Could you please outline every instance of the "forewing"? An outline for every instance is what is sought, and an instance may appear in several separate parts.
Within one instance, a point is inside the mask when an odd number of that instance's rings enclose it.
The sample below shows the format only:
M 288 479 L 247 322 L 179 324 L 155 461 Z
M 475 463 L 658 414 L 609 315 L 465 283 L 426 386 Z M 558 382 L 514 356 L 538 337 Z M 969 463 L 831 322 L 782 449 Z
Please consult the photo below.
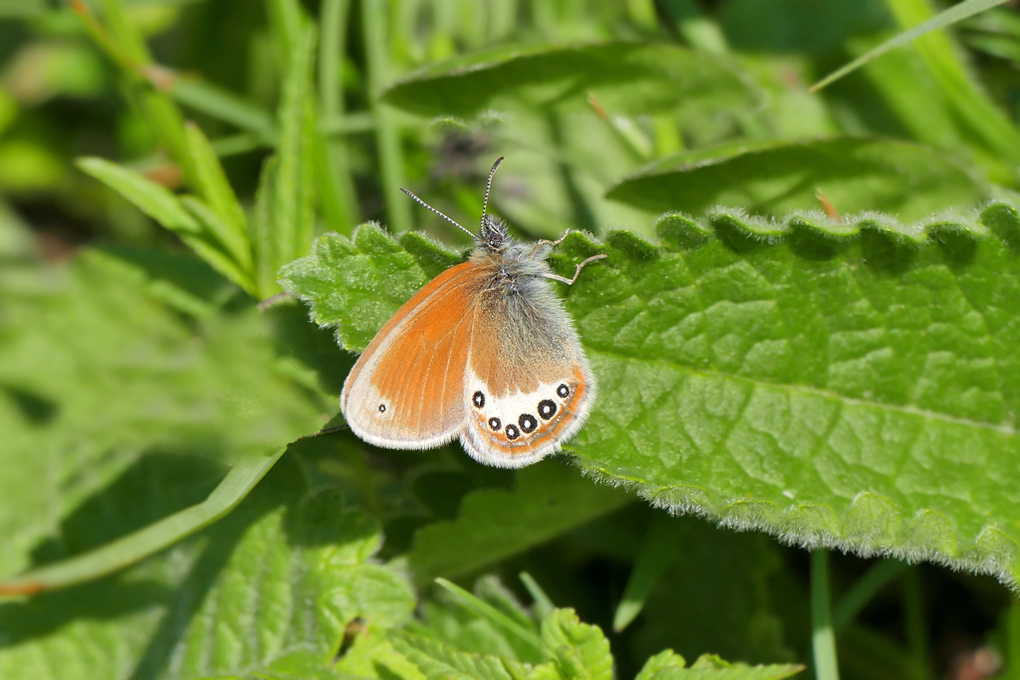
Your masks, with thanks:
M 373 339 L 348 376 L 341 397 L 341 409 L 352 431 L 367 442 L 389 448 L 423 449 L 435 447 L 454 439 L 462 429 L 466 415 L 464 407 L 464 375 L 474 319 L 474 302 L 482 282 L 476 267 L 468 262 L 444 271 L 401 307 Z

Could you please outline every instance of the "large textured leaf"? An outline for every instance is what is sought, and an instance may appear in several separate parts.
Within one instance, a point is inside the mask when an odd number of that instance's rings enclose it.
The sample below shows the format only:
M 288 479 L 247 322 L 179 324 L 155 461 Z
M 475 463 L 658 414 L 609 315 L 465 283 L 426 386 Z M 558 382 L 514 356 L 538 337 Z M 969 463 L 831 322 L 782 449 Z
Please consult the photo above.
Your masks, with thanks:
M 680 211 L 701 215 L 717 205 L 743 208 L 757 215 L 780 216 L 795 210 L 819 209 L 817 193 L 821 191 L 842 215 L 877 210 L 899 215 L 902 220 L 920 219 L 940 210 L 963 206 L 970 207 L 987 198 L 988 191 L 962 167 L 931 149 L 912 143 L 880 139 L 852 138 L 830 138 L 759 143 L 737 142 L 719 147 L 681 153 L 660 161 L 629 176 L 608 191 L 607 197 L 653 211 Z
M 131 259 L 93 251 L 85 253 L 73 266 L 24 276 L 4 299 L 0 346 L 0 429 L 4 432 L 0 458 L 4 471 L 0 478 L 0 535 L 4 536 L 4 549 L 0 551 L 0 576 L 6 578 L 22 570 L 83 552 L 164 517 L 140 508 L 127 514 L 127 523 L 98 536 L 64 524 L 66 516 L 148 454 L 207 456 L 223 461 L 269 452 L 316 428 L 319 405 L 275 368 L 275 350 L 254 308 L 225 313 L 221 305 L 232 289 L 207 268 L 187 258 L 143 254 Z M 211 487 L 196 485 L 170 504 L 175 511 L 204 499 Z M 186 316 L 180 311 L 203 315 L 199 319 Z
M 117 576 L 75 589 L 0 606 L 0 633 L 6 644 L 0 652 L 0 675 L 6 680 L 100 678 L 277 678 L 338 677 L 331 669 L 348 624 L 360 616 L 365 635 L 378 635 L 408 618 L 414 603 L 410 588 L 396 574 L 367 561 L 381 543 L 377 525 L 357 511 L 345 509 L 339 494 L 329 489 L 311 493 L 296 456 L 287 456 L 241 506 L 225 520 L 172 550 Z M 110 510 L 128 514 L 139 504 L 147 510 L 165 505 L 165 498 L 200 480 L 194 466 L 179 469 L 177 477 L 153 476 L 151 492 L 134 498 L 113 487 L 95 498 Z M 82 523 L 83 531 L 101 531 L 102 522 Z M 142 479 L 160 470 L 143 470 L 153 462 L 142 462 L 139 472 Z
M 1016 249 L 1020 239 L 1020 217 L 1013 207 L 995 203 L 974 222 L 938 222 L 907 227 L 875 218 L 853 224 L 830 224 L 822 218 L 797 217 L 786 223 L 750 224 L 733 215 L 718 214 L 702 225 L 675 216 L 660 223 L 661 246 L 642 242 L 625 233 L 611 234 L 604 248 L 574 234 L 554 257 L 565 274 L 579 258 L 602 249 L 610 258 L 588 268 L 566 297 L 601 384 L 601 397 L 586 427 L 568 446 L 588 473 L 610 482 L 630 486 L 657 505 L 709 515 L 735 527 L 764 529 L 789 541 L 934 560 L 992 574 L 1012 584 L 1020 573 L 1017 553 L 1020 470 L 1015 418 L 1020 409 L 1020 324 Z M 287 271 L 286 287 L 312 303 L 317 322 L 338 322 L 342 341 L 357 351 L 415 287 L 437 268 L 443 252 L 416 237 L 404 237 L 413 255 L 373 228 L 361 228 L 352 240 L 324 236 L 312 257 L 294 264 Z M 353 286 L 338 291 L 328 277 L 341 277 Z
M 716 110 L 729 110 L 750 105 L 754 100 L 751 90 L 739 76 L 716 60 L 675 46 L 619 42 L 609 42 L 535 47 L 505 46 L 455 58 L 423 69 L 394 84 L 385 94 L 386 101 L 405 110 L 424 115 L 453 115 L 470 117 L 491 106 L 505 105 L 508 101 L 525 102 L 528 107 L 544 106 L 572 101 L 585 106 L 588 97 L 593 94 L 610 112 L 646 114 L 659 110 L 693 106 Z

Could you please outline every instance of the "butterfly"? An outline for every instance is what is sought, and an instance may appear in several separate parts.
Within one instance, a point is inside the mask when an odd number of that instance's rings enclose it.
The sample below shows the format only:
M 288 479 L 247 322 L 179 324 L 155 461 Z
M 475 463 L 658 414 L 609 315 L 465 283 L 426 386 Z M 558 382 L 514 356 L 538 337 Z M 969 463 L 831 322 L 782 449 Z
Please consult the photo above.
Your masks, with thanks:
M 551 292 L 548 280 L 573 284 L 586 264 L 607 256 L 595 255 L 579 263 L 572 279 L 554 274 L 545 260 L 551 248 L 563 241 L 569 231 L 556 241 L 542 240 L 530 245 L 510 238 L 506 222 L 486 212 L 491 184 L 502 157 L 492 165 L 486 187 L 480 229 L 476 235 L 403 188 L 411 198 L 473 236 L 476 245 L 467 262 L 446 269 L 404 304 L 375 336 L 345 379 L 339 407 L 352 431 L 367 443 L 391 449 L 430 449 L 459 438 L 466 452 L 480 463 L 506 468 L 524 467 L 555 451 L 583 425 L 597 396 L 595 380 L 576 331 L 562 301 Z

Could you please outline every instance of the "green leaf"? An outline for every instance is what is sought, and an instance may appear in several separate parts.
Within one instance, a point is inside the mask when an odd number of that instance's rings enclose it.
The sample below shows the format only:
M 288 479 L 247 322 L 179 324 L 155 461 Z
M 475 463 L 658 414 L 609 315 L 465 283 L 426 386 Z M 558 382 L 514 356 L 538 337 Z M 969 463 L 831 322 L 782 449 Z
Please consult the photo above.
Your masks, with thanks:
M 904 31 L 830 74 L 811 87 L 809 91 L 814 92 L 830 84 L 889 51 L 907 44 L 928 33 L 947 27 L 968 17 L 1004 3 L 1007 0 L 966 0 L 948 8 L 920 24 Z
M 272 116 L 258 106 L 208 82 L 174 74 L 162 69 L 156 71 L 150 68 L 144 74 L 152 80 L 159 78 L 158 87 L 163 90 L 177 102 L 218 120 L 232 124 L 243 130 L 255 133 L 256 138 L 263 142 L 274 139 L 276 133 Z
M 540 646 L 539 636 L 531 628 L 528 622 L 521 621 L 519 616 L 508 613 L 446 580 L 440 578 L 435 581 L 453 596 L 457 602 L 477 615 L 518 640 L 534 650 L 539 650 Z
M 986 149 L 1013 166 L 1020 160 L 1020 132 L 1015 125 L 986 94 L 978 79 L 969 73 L 967 66 L 958 53 L 958 49 L 944 32 L 930 32 L 914 42 L 915 48 L 960 118 L 984 143 Z M 888 6 L 902 26 L 920 24 L 917 28 L 947 24 L 998 4 L 992 0 L 967 0 L 941 15 L 934 15 L 931 6 L 922 0 L 891 0 Z
M 516 676 L 511 674 L 505 666 L 507 662 L 497 657 L 458 651 L 440 642 L 420 636 L 401 634 L 392 634 L 391 639 L 395 648 L 416 665 L 429 680 L 515 680 Z
M 613 659 L 610 653 L 608 641 L 597 626 L 581 623 L 573 609 L 557 609 L 547 615 L 542 624 L 542 636 L 543 655 L 552 662 L 562 678 L 582 680 L 613 680 Z
M 283 95 L 279 112 L 281 133 L 278 149 L 279 164 L 275 174 L 276 183 L 272 206 L 273 212 L 272 236 L 274 269 L 306 253 L 312 238 L 314 223 L 314 177 L 315 163 L 314 104 L 312 94 L 311 71 L 315 45 L 315 29 L 309 25 L 300 34 L 300 39 L 294 48 L 283 86 Z
M 365 635 L 380 635 L 407 620 L 415 603 L 409 587 L 396 574 L 368 562 L 381 540 L 377 525 L 358 511 L 345 508 L 336 489 L 309 490 L 298 456 L 286 457 L 232 515 L 198 536 L 122 574 L 73 590 L 0 606 L 0 633 L 9 644 L 0 652 L 0 673 L 6 679 L 126 678 L 137 675 L 154 678 L 253 677 L 285 678 L 338 677 L 329 671 L 347 625 L 357 617 L 366 623 Z M 161 495 L 171 490 L 164 481 L 155 481 L 147 505 L 166 504 Z M 124 501 L 111 490 L 95 500 L 120 511 Z
M 280 282 L 284 289 L 312 304 L 312 320 L 321 325 L 336 325 L 338 341 L 341 347 L 357 351 L 364 349 L 376 332 L 402 303 L 428 281 L 416 259 L 388 237 L 375 224 L 358 227 L 351 239 L 329 235 L 322 236 L 314 243 L 312 256 L 293 261 L 281 270 Z M 456 259 L 436 245 L 431 246 L 436 257 L 451 263 Z
M 199 184 L 196 189 L 218 218 L 218 223 L 223 225 L 222 229 L 214 234 L 239 266 L 251 277 L 253 267 L 251 245 L 248 239 L 247 220 L 245 213 L 227 179 L 222 167 L 208 140 L 197 125 L 189 123 L 185 128 L 191 157 Z
M 685 659 L 671 650 L 667 649 L 649 658 L 634 680 L 651 680 L 657 671 L 667 669 L 683 669 L 686 665 Z
M 279 257 L 274 230 L 274 207 L 279 166 L 279 158 L 272 156 L 265 160 L 262 166 L 256 193 L 251 238 L 254 247 L 258 295 L 259 300 L 264 300 L 275 294 L 276 286 L 276 279 L 279 269 Z
M 519 471 L 514 490 L 483 489 L 469 493 L 464 499 L 457 520 L 429 524 L 417 532 L 414 547 L 406 557 L 417 583 L 425 583 L 438 576 L 452 577 L 473 571 L 504 558 L 520 553 L 595 518 L 618 508 L 630 500 L 628 495 L 618 490 L 606 488 L 580 477 L 568 466 L 550 464 Z
M 211 266 L 244 290 L 254 295 L 255 286 L 250 255 L 246 257 L 242 255 L 240 261 L 229 251 L 236 250 L 241 253 L 243 247 L 231 233 L 233 228 L 224 223 L 219 215 L 200 199 L 185 195 L 180 202 L 202 226 L 202 233 L 198 235 L 182 235 L 181 239 Z M 233 246 L 225 246 L 224 241 L 233 241 Z
M 117 540 L 75 557 L 30 571 L 6 582 L 0 583 L 0 596 L 37 593 L 84 583 L 114 572 L 150 556 L 224 517 L 239 504 L 273 466 L 286 449 L 280 449 L 268 458 L 238 462 L 203 502 L 175 513 L 155 523 Z
M 645 525 L 645 534 L 634 550 L 638 554 L 619 609 L 626 611 L 632 580 L 640 584 L 642 566 L 654 558 L 647 554 L 653 550 L 652 540 L 657 540 L 660 552 L 678 556 L 669 562 L 656 582 L 648 584 L 640 615 L 630 626 L 630 651 L 638 659 L 668 648 L 687 658 L 695 658 L 709 649 L 725 657 L 757 662 L 784 661 L 796 657 L 791 648 L 798 644 L 799 629 L 783 612 L 807 611 L 807 598 L 795 599 L 796 590 L 788 585 L 784 568 L 784 551 L 763 535 L 722 530 L 696 517 L 670 517 L 659 509 L 641 508 L 643 514 L 613 517 L 619 523 L 617 529 L 607 526 L 602 530 L 611 535 L 617 532 L 637 533 L 636 528 Z
M 552 264 L 567 273 L 580 258 L 602 250 L 610 259 L 588 268 L 565 298 L 598 377 L 601 396 L 586 426 L 567 446 L 587 472 L 610 483 L 627 485 L 661 507 L 700 512 L 742 529 L 759 528 L 793 542 L 936 561 L 993 575 L 1012 585 L 1020 574 L 1018 516 L 1012 490 L 1020 487 L 1015 416 L 1020 410 L 1020 366 L 1014 350 L 1020 341 L 1016 262 L 1020 215 L 1014 207 L 999 202 L 982 211 L 980 221 L 944 220 L 906 226 L 879 215 L 840 225 L 811 214 L 765 225 L 723 212 L 700 224 L 673 215 L 660 223 L 661 245 L 651 245 L 619 231 L 601 248 L 575 233 L 558 249 Z M 313 257 L 292 264 L 285 273 L 287 289 L 310 302 L 316 323 L 339 323 L 342 343 L 357 351 L 413 291 L 435 271 L 434 249 L 419 259 L 375 229 L 362 228 L 351 238 L 323 237 Z
M 230 228 L 223 224 L 215 213 L 197 199 L 179 199 L 165 188 L 135 172 L 113 163 L 97 158 L 86 158 L 78 160 L 78 165 L 87 173 L 104 182 L 166 228 L 174 232 L 204 260 L 218 272 L 246 291 L 254 293 L 254 285 L 250 273 L 235 260 L 223 243 L 236 243 L 236 239 L 230 235 Z
M 677 211 L 701 216 L 718 205 L 745 209 L 754 214 L 776 217 L 798 210 L 816 210 L 821 207 L 817 195 L 821 190 L 842 215 L 881 211 L 896 215 L 903 221 L 925 218 L 936 211 L 973 206 L 988 198 L 988 189 L 961 167 L 931 149 L 911 143 L 879 139 L 853 138 L 833 138 L 792 141 L 736 142 L 712 148 L 682 153 L 662 160 L 632 174 L 608 190 L 607 197 L 654 212 Z
M 673 525 L 676 520 L 657 514 L 652 520 L 642 541 L 641 550 L 636 559 L 621 600 L 614 615 L 613 626 L 614 631 L 619 632 L 628 626 L 641 611 L 647 599 L 676 555 L 678 544 L 673 538 Z
M 803 668 L 802 666 L 788 665 L 750 666 L 743 664 L 731 664 L 711 655 L 703 655 L 689 668 L 684 668 L 680 657 L 681 665 L 668 665 L 645 676 L 644 670 L 637 680 L 688 680 L 780 680 L 798 674 Z M 660 659 L 657 663 L 663 663 Z
M 361 680 L 368 678 L 377 678 L 381 680 L 427 680 L 426 676 L 420 671 L 416 665 L 395 649 L 388 635 L 368 635 L 360 634 L 355 638 L 352 646 L 336 664 L 335 670 L 346 678 Z
M 490 107 L 497 107 L 511 99 L 534 109 L 565 102 L 588 108 L 588 96 L 594 96 L 609 112 L 645 115 L 655 111 L 693 107 L 719 111 L 751 106 L 756 98 L 743 79 L 720 62 L 675 46 L 619 42 L 605 42 L 527 47 L 508 45 L 457 57 L 425 68 L 399 81 L 388 89 L 383 98 L 388 103 L 418 115 L 472 117 Z
M 162 186 L 146 178 L 140 174 L 100 158 L 82 158 L 77 161 L 77 165 L 85 172 L 106 184 L 166 228 L 178 234 L 200 234 L 201 225 L 188 213 L 174 194 Z
M 475 581 L 472 595 L 462 590 L 448 587 L 445 581 L 438 582 L 440 587 L 430 589 L 419 607 L 419 619 L 407 627 L 408 632 L 436 639 L 467 652 L 492 655 L 532 664 L 542 662 L 539 634 L 541 618 L 533 611 L 527 611 L 495 576 L 489 575 Z
M 275 348 L 254 308 L 234 309 L 232 313 L 189 318 L 163 302 L 167 276 L 152 276 L 136 263 L 95 251 L 85 251 L 70 267 L 40 274 L 4 296 L 4 331 L 0 336 L 0 422 L 6 444 L 0 448 L 0 492 L 7 501 L 0 508 L 0 530 L 6 541 L 0 556 L 0 577 L 7 578 L 32 567 L 39 567 L 81 554 L 140 529 L 167 516 L 130 510 L 104 534 L 62 524 L 61 519 L 120 477 L 140 456 L 175 453 L 233 462 L 268 454 L 300 435 L 315 431 L 322 405 L 275 370 Z M 172 513 L 205 500 L 213 486 L 198 486 L 172 509 Z M 214 482 L 223 476 L 224 469 L 216 468 Z M 100 527 L 108 526 L 107 519 L 96 519 Z

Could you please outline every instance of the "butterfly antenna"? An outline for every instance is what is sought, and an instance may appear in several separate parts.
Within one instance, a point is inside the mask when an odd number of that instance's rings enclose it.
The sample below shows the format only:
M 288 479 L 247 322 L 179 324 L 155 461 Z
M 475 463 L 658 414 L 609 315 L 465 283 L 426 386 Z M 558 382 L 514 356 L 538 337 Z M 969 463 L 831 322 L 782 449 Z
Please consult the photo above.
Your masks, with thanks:
M 487 213 L 487 205 L 489 197 L 494 174 L 501 163 L 504 159 L 504 157 L 498 157 L 494 163 L 489 173 L 484 197 L 483 204 L 483 211 L 481 219 L 483 231 L 484 227 L 485 217 Z
M 431 206 L 407 189 L 401 187 L 400 190 L 409 196 L 415 201 L 427 209 L 437 214 L 474 238 L 475 235 L 447 215 L 436 209 Z

